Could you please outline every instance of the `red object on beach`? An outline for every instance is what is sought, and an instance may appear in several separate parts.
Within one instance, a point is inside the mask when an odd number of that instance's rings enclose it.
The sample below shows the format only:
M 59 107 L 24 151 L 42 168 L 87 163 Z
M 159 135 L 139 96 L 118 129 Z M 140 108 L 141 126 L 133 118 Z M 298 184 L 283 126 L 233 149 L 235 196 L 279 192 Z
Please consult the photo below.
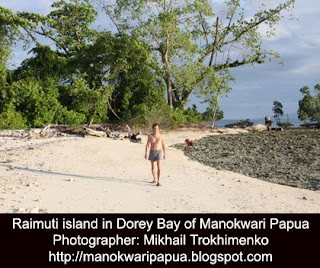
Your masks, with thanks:
M 186 147 L 189 151 L 190 150 L 194 143 L 194 140 L 189 139 L 185 139 Z

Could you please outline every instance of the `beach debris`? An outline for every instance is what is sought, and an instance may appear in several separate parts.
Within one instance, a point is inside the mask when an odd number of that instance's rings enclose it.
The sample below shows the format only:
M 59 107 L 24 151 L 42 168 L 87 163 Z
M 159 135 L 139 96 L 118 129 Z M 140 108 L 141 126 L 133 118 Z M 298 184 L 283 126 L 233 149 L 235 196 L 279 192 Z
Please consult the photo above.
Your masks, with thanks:
M 134 142 L 141 143 L 141 138 L 140 137 L 136 137 L 141 134 L 140 130 L 138 133 L 134 134 L 133 134 L 129 137 L 131 142 Z
M 285 130 L 281 127 L 273 127 L 269 130 L 276 131 L 282 131 Z
M 107 137 L 107 133 L 103 131 L 99 131 L 91 129 L 92 128 L 84 127 L 85 132 L 90 135 L 100 137 Z
M 112 131 L 108 126 L 98 125 L 93 125 L 89 128 L 90 127 L 83 127 L 85 134 L 98 137 L 106 137 L 115 139 L 119 139 L 120 137 L 120 131 Z
M 50 124 L 40 129 L 26 129 L 22 134 L 22 139 L 23 137 L 26 141 L 35 138 L 49 138 L 59 136 L 61 135 L 60 131 L 60 127 L 57 126 L 52 128 L 52 125 Z
M 16 209 L 16 212 L 21 213 L 25 213 L 26 211 L 26 209 L 21 207 L 21 208 Z
M 39 213 L 39 208 L 33 208 L 31 209 L 30 209 L 29 213 Z
M 131 129 L 128 125 L 118 124 L 93 124 L 92 120 L 88 125 L 83 125 L 80 129 L 78 128 L 74 129 L 67 125 L 54 125 L 50 124 L 45 126 L 42 128 L 34 128 L 22 130 L 5 130 L 0 132 L 0 137 L 6 137 L 16 139 L 21 139 L 25 142 L 35 139 L 49 138 L 56 137 L 71 137 L 75 135 L 83 137 L 90 136 L 117 139 L 129 138 L 133 142 L 137 142 L 141 143 L 141 138 L 136 136 L 141 135 L 141 131 L 133 133 Z M 127 131 L 128 131 L 128 136 L 121 136 L 121 133 Z M 27 148 L 30 150 L 35 149 L 31 146 Z
M 27 209 L 28 208 L 19 207 L 21 208 L 17 208 L 13 210 L 16 213 L 29 213 L 34 214 L 43 213 L 47 213 L 49 212 L 45 209 L 42 209 L 35 207 Z
M 128 132 L 128 136 L 126 137 L 130 137 L 132 133 L 131 129 L 127 123 L 126 126 Z
M 267 130 L 267 126 L 260 124 L 256 124 L 258 125 L 254 125 L 250 127 L 245 128 L 250 131 L 265 131 Z
M 131 142 L 136 142 L 141 143 L 141 139 L 140 137 L 136 137 L 141 134 L 141 131 L 140 131 L 135 134 L 132 131 L 128 124 L 126 124 L 126 127 L 128 131 L 128 135 L 123 138 L 129 138 Z
M 42 137 L 46 137 L 48 133 L 49 128 L 50 130 L 51 124 L 47 125 L 49 126 L 46 126 L 40 131 L 39 136 Z

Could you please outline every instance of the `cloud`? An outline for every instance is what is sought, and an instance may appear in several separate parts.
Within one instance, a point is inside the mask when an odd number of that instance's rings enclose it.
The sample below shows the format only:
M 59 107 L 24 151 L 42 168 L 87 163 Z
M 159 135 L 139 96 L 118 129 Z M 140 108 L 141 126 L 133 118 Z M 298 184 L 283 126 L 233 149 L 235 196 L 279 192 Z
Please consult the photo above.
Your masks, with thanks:
M 296 1 L 296 4 L 294 10 L 294 14 L 298 17 L 306 17 L 312 15 L 318 15 L 320 11 L 320 7 L 319 2 L 318 0 L 302 0 L 300 1 Z
M 319 59 L 317 60 L 313 59 L 315 58 L 310 57 L 304 60 L 299 60 L 301 61 L 297 63 L 295 67 L 291 69 L 291 73 L 294 75 L 297 75 L 310 76 L 319 74 L 320 66 L 320 57 L 316 57 Z

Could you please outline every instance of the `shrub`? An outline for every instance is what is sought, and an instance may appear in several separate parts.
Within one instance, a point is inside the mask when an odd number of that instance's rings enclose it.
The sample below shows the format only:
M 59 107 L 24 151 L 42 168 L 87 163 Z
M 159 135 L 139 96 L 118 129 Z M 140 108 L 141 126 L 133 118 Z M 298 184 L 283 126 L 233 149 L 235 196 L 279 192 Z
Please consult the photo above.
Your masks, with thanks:
M 248 120 L 250 119 L 245 119 L 247 120 L 241 120 L 235 123 L 225 125 L 226 128 L 243 128 L 251 126 L 253 126 L 253 123 Z
M 290 122 L 280 122 L 276 124 L 279 125 L 277 126 L 284 128 L 288 128 L 294 125 Z
M 111 93 L 111 88 L 107 86 L 93 89 L 89 88 L 84 78 L 81 77 L 71 85 L 66 85 L 62 88 L 60 90 L 63 95 L 67 96 L 68 101 L 62 100 L 69 110 L 73 110 L 77 114 L 82 114 L 85 118 L 84 122 L 89 123 L 91 120 L 98 123 L 106 122 L 107 118 L 108 106 L 108 99 Z
M 147 129 L 151 128 L 153 123 L 157 123 L 163 128 L 169 129 L 174 127 L 173 121 L 172 118 L 172 113 L 170 108 L 168 105 L 164 104 L 155 105 L 150 107 L 144 104 L 139 104 L 136 109 L 139 109 L 139 112 L 137 116 L 130 121 L 133 124 L 146 127 Z
M 14 107 L 12 103 L 10 103 L 7 109 L 1 113 L 0 114 L 0 129 L 22 129 L 26 128 L 26 120 L 20 112 L 15 111 Z

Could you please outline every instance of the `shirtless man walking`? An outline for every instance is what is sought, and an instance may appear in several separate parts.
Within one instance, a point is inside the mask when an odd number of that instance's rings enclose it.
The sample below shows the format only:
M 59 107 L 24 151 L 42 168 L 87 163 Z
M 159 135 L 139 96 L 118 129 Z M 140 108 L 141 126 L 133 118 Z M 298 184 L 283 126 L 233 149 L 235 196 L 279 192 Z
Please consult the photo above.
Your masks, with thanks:
M 152 128 L 153 132 L 153 133 L 148 136 L 148 139 L 145 150 L 145 159 L 147 159 L 151 161 L 151 166 L 153 178 L 153 183 L 155 183 L 157 178 L 157 186 L 161 186 L 160 180 L 161 170 L 161 161 L 162 159 L 166 159 L 166 150 L 164 140 L 164 138 L 160 133 L 158 124 L 153 124 Z M 157 177 L 156 175 L 156 162 L 157 164 Z M 148 153 L 149 147 L 151 147 L 149 152 L 149 156 L 148 158 Z

